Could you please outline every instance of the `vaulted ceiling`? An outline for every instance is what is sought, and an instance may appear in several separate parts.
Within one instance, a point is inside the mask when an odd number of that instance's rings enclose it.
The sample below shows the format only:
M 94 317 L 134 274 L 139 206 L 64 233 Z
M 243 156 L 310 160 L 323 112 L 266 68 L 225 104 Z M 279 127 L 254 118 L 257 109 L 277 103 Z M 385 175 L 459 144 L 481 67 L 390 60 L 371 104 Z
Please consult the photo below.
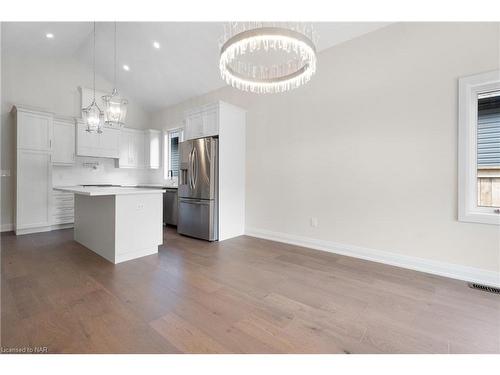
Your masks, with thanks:
M 117 24 L 118 34 L 118 74 L 119 86 L 148 111 L 153 111 L 225 86 L 219 75 L 218 66 L 218 41 L 223 32 L 223 23 L 217 22 L 122 22 Z M 2 53 L 10 53 L 32 58 L 41 57 L 74 58 L 90 67 L 92 63 L 92 23 L 76 22 L 17 22 L 2 24 Z M 331 23 L 314 23 L 319 38 L 317 48 L 320 51 L 385 26 L 387 23 Z M 97 24 L 96 51 L 96 64 L 98 74 L 111 81 L 113 80 L 113 22 L 101 22 Z M 55 36 L 51 39 L 46 38 L 46 33 L 51 33 Z M 153 48 L 154 41 L 160 43 L 160 48 Z M 129 71 L 122 70 L 124 63 L 130 67 Z

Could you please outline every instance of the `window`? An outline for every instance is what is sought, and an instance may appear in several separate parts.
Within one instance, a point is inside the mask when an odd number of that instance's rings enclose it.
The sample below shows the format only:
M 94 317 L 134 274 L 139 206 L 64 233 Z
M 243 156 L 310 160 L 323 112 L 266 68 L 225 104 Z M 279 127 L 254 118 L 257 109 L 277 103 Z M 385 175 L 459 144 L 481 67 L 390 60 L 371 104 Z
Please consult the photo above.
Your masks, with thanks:
M 478 183 L 478 205 L 482 207 L 495 207 L 500 208 L 500 91 L 489 92 L 491 93 L 480 94 L 478 98 L 478 118 L 477 141 L 477 159 L 478 169 L 477 173 Z
M 463 221 L 493 224 L 500 224 L 500 71 L 496 71 L 463 78 L 459 80 L 459 220 Z
M 178 176 L 179 164 L 179 144 L 183 139 L 183 131 L 181 127 L 176 129 L 170 130 L 164 135 L 165 153 L 164 166 L 164 179 L 171 179 Z

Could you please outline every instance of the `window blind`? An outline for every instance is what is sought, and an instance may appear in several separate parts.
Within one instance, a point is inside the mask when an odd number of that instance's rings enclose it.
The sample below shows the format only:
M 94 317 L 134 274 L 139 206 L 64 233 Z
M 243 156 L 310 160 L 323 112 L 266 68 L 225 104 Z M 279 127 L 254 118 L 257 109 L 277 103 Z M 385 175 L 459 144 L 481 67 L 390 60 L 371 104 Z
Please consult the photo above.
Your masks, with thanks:
M 479 111 L 477 133 L 477 158 L 479 167 L 500 167 L 500 114 L 498 111 Z

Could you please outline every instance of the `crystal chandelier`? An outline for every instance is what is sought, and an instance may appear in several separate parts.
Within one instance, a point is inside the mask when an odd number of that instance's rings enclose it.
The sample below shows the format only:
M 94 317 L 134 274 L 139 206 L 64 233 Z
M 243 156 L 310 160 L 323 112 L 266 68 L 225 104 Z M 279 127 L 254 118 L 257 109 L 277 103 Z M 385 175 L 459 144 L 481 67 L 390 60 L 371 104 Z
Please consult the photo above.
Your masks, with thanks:
M 303 23 L 259 22 L 244 22 L 227 24 L 220 42 L 220 56 L 219 67 L 222 78 L 230 85 L 238 89 L 255 93 L 277 93 L 287 91 L 298 87 L 308 82 L 316 70 L 316 52 L 315 43 L 316 37 L 312 25 Z
M 101 110 L 97 104 L 95 100 L 95 77 L 96 73 L 95 62 L 95 54 L 96 27 L 95 20 L 93 26 L 93 99 L 91 103 L 88 107 L 82 109 L 82 116 L 84 121 L 86 125 L 86 131 L 91 132 L 95 132 L 102 133 L 103 114 Z
M 117 63 L 116 52 L 117 48 L 116 35 L 116 22 L 114 22 L 114 87 L 111 94 L 103 96 L 102 99 L 105 107 L 104 110 L 104 120 L 106 124 L 118 126 L 123 126 L 126 118 L 128 101 L 120 96 L 116 87 L 117 67 Z

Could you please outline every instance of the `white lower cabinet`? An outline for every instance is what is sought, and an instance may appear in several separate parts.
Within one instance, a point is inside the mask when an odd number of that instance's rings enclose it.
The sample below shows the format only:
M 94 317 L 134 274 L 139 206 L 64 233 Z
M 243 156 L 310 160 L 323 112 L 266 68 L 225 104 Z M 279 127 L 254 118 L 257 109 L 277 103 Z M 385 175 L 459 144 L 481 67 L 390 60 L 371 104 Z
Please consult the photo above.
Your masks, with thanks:
M 52 192 L 52 204 L 51 225 L 59 225 L 70 224 L 74 223 L 74 194 L 72 193 L 65 192 L 54 190 Z
M 22 234 L 49 230 L 50 222 L 50 204 L 52 177 L 51 154 L 46 152 L 18 149 L 17 154 L 16 199 L 16 221 L 15 226 L 16 234 Z

